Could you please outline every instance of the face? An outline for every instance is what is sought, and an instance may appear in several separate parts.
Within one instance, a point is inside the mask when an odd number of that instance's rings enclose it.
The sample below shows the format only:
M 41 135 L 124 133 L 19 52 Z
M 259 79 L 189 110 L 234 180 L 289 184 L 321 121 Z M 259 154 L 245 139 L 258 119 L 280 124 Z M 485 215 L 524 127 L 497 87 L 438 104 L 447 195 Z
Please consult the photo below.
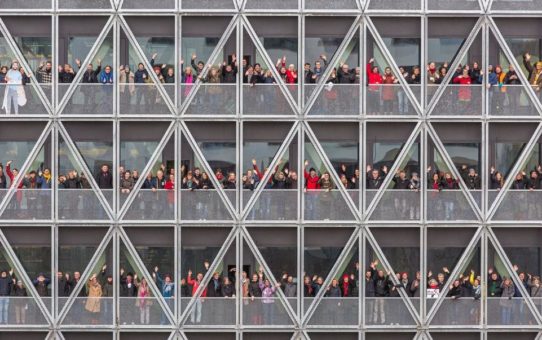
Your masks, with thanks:
M 144 66 L 141 62 L 139 65 L 138 63 L 138 70 L 143 71 L 144 70 Z
M 252 276 L 252 280 L 253 282 L 257 282 L 258 280 L 258 275 L 257 274 L 253 274 Z
M 386 68 L 385 70 L 385 74 L 387 75 L 391 75 L 391 69 L 390 68 Z
M 73 273 L 74 279 L 79 280 L 80 278 L 80 272 L 75 272 Z
M 373 170 L 372 173 L 372 177 L 375 179 L 379 177 L 379 173 L 378 170 Z
M 104 172 L 104 173 L 109 171 L 109 167 L 107 165 L 103 165 L 101 168 L 102 172 Z
M 16 62 L 15 61 L 12 65 L 12 69 L 14 70 L 18 70 L 19 66 L 20 65 Z

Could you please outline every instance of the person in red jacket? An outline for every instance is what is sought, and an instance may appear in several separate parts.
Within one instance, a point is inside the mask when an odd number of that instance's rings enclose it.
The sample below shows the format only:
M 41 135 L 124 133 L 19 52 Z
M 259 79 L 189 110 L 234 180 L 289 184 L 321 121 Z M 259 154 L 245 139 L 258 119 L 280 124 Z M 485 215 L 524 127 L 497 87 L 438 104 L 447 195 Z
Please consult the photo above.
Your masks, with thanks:
M 202 302 L 201 298 L 205 298 L 207 295 L 207 288 L 204 288 L 200 296 L 196 299 L 195 304 L 192 310 L 191 315 L 191 323 L 201 323 L 202 307 Z M 203 280 L 203 274 L 198 272 L 196 279 L 192 279 L 192 272 L 190 269 L 188 272 L 187 281 L 188 285 L 192 286 L 192 296 L 196 296 L 196 293 Z
M 457 114 L 463 114 L 468 113 L 468 109 L 470 106 L 472 94 L 471 91 L 471 85 L 470 87 L 472 81 L 467 67 L 464 67 L 461 74 L 457 76 L 453 79 L 453 84 L 460 84 L 457 94 L 458 94 L 459 108 L 460 112 Z
M 304 164 L 305 166 L 304 171 L 305 185 L 305 189 L 307 193 L 305 196 L 306 198 L 306 212 L 309 214 L 305 217 L 310 220 L 315 219 L 316 213 L 316 205 L 320 187 L 320 177 L 314 168 L 310 168 L 307 172 L 307 167 L 309 166 L 309 162 L 307 159 Z
M 368 106 L 370 114 L 375 114 L 380 111 L 380 94 L 381 84 L 383 83 L 383 79 L 378 67 L 373 65 L 374 59 L 375 58 L 371 58 L 367 64 L 366 68 L 367 72 L 368 90 L 367 92 Z
M 396 88 L 395 84 L 399 82 L 397 78 L 393 75 L 390 67 L 386 67 L 385 70 L 384 76 L 382 77 L 384 85 L 382 91 L 382 98 L 384 110 L 384 114 L 392 114 L 394 109 L 394 103 L 396 99 Z

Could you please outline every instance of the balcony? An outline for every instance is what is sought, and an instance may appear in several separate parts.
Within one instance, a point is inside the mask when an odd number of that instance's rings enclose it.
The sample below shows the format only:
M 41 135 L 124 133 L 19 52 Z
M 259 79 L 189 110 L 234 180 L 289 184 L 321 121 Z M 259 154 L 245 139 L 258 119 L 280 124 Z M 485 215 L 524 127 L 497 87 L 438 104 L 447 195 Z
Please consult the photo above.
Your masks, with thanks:
M 294 189 L 264 189 L 255 203 L 247 216 L 247 220 L 297 220 L 297 203 L 298 191 Z M 247 204 L 254 191 L 244 190 L 243 195 L 244 207 Z
M 243 298 L 243 324 L 247 326 L 274 326 L 291 325 L 292 321 L 289 316 L 283 304 L 279 298 L 274 297 L 272 298 Z M 294 310 L 296 310 L 296 304 L 297 300 L 294 298 L 289 298 L 288 301 Z
M 432 324 L 439 325 L 463 325 L 461 326 L 469 325 L 473 326 L 481 324 L 480 323 L 481 300 L 472 298 L 460 298 L 456 299 L 450 298 L 445 298 L 436 313 L 432 321 Z M 427 299 L 427 304 L 428 312 L 436 302 L 436 299 Z M 489 311 L 489 304 L 488 309 Z
M 60 220 L 100 220 L 109 219 L 95 192 L 91 189 L 58 189 L 58 198 L 59 202 L 58 207 L 58 215 Z M 102 190 L 102 192 L 108 202 L 111 204 L 113 197 L 113 190 Z
M 464 193 L 460 190 L 444 190 L 440 191 L 434 190 L 427 190 L 427 197 L 428 204 L 427 211 L 427 216 L 428 220 L 433 220 L 437 221 L 441 220 L 445 220 L 449 221 L 454 220 L 476 220 L 477 218 Z M 479 204 L 481 197 L 481 191 L 470 190 L 475 199 Z
M 122 83 L 119 84 L 120 88 L 119 99 L 120 103 L 119 105 L 121 114 L 140 115 L 145 114 L 170 115 L 171 113 L 164 99 L 155 84 L 130 84 Z M 170 94 L 174 93 L 174 84 L 161 84 L 165 89 L 166 93 Z
M 351 211 L 348 206 L 340 191 L 336 189 L 331 191 L 325 190 L 309 190 L 305 191 L 304 196 L 305 209 L 304 216 L 305 220 L 322 220 L 326 221 L 333 220 L 353 220 L 354 218 Z M 359 192 L 356 190 L 349 190 L 348 192 L 350 196 L 356 205 L 359 201 L 358 196 Z
M 140 9 L 174 9 L 176 0 L 156 0 L 152 2 L 152 3 L 146 0 L 124 0 L 122 5 L 122 9 L 135 9 L 133 10 Z
M 181 190 L 181 215 L 184 220 L 196 221 L 217 220 L 230 220 L 231 216 L 217 190 L 213 189 L 206 189 L 202 190 Z M 224 190 L 226 195 L 233 204 L 235 204 L 236 190 Z
M 493 219 L 498 220 L 527 221 L 542 220 L 542 211 L 540 208 L 540 203 L 542 199 L 542 190 L 520 190 L 510 189 L 505 195 L 495 213 Z M 495 199 L 499 192 L 495 190 L 490 190 L 488 193 L 488 202 L 494 202 Z
M 111 9 L 111 0 L 58 0 L 58 8 L 61 9 L 100 9 Z M 128 1 L 134 1 L 130 0 Z
M 522 85 L 507 85 L 500 87 L 491 87 L 488 91 L 488 98 L 489 102 L 488 111 L 488 115 L 501 116 L 528 116 L 539 115 L 535 108 L 531 103 L 526 90 Z
M 40 9 L 52 9 L 52 4 L 51 0 L 5 0 L 1 2 L 4 9 L 35 9 L 33 10 Z
M 524 0 L 520 1 L 516 0 L 494 0 L 492 4 L 491 11 L 503 11 L 507 12 L 514 11 L 539 10 L 542 5 L 542 0 Z
M 360 93 L 361 87 L 357 84 L 326 84 L 316 99 L 309 113 L 311 115 L 358 115 L 361 113 L 360 106 Z M 311 85 L 305 85 L 305 101 L 309 100 L 317 85 Z
M 371 218 L 373 220 L 418 220 L 420 217 L 420 202 L 421 198 L 420 191 L 410 190 L 388 189 L 390 190 L 385 190 L 379 202 L 373 211 Z M 378 190 L 367 190 L 366 195 L 366 205 L 368 206 L 373 200 Z
M 23 98 L 25 98 L 26 102 L 23 106 L 17 105 L 17 107 L 14 107 L 12 102 L 9 115 L 47 115 L 45 108 L 38 96 L 37 92 L 31 84 L 25 85 L 12 85 L 0 84 L 0 100 L 9 100 L 9 98 L 4 98 L 7 94 L 6 87 L 11 86 L 16 86 L 15 90 L 17 91 L 17 97 L 19 101 Z M 5 108 L 2 108 L 1 114 L 7 115 L 9 111 Z M 48 89 L 50 92 L 50 88 L 44 88 L 44 92 L 47 94 Z
M 18 220 L 22 219 L 31 220 L 47 220 L 51 219 L 51 189 L 18 189 L 11 198 L 2 216 L 2 219 L 11 220 Z M 8 190 L 5 188 L 0 196 L 2 197 L 7 194 Z
M 333 1 L 319 0 L 305 0 L 305 9 L 310 9 L 310 10 L 314 9 L 323 10 L 351 10 L 358 9 L 355 0 L 337 0 Z
M 134 199 L 125 216 L 125 219 L 130 220 L 175 220 L 175 190 L 159 190 L 141 189 Z M 125 193 L 120 193 L 121 207 L 129 196 Z
M 103 297 L 77 297 L 74 301 L 66 315 L 66 316 L 63 322 L 64 325 L 110 325 L 113 320 L 114 301 L 113 298 Z M 67 302 L 68 298 L 59 298 L 59 311 Z
M 67 102 L 65 107 L 62 113 L 68 115 L 74 114 L 81 115 L 113 115 L 113 93 L 114 87 L 110 85 L 96 84 L 85 84 L 81 83 L 76 86 L 74 92 Z M 58 87 L 59 95 L 59 99 L 63 98 L 71 84 L 59 84 Z
M 368 85 L 366 89 L 366 109 L 367 115 L 382 115 L 380 116 L 398 115 L 402 116 L 407 115 L 417 115 L 417 113 L 411 104 L 406 93 L 399 84 L 387 84 L 385 85 Z M 421 85 L 408 85 L 416 98 L 420 98 L 421 92 Z
M 46 325 L 47 322 L 33 297 L 0 297 L 0 306 L 3 306 L 4 310 L 7 310 L 7 319 L 5 325 L 16 326 Z M 50 306 L 51 298 L 42 298 L 46 306 Z
M 537 327 L 537 323 L 536 320 L 526 304 L 525 300 L 521 298 L 487 298 L 487 321 L 489 325 L 518 326 L 530 326 Z M 540 302 L 542 302 L 542 298 L 535 298 L 536 302 L 535 302 L 540 312 Z
M 372 0 L 370 1 L 368 9 L 371 10 L 387 10 L 391 11 L 404 10 L 420 10 L 421 2 L 418 0 Z
M 202 83 L 190 103 L 185 113 L 185 114 L 198 115 L 236 115 L 236 84 L 216 84 Z M 194 89 L 195 85 L 191 84 L 182 84 L 180 88 L 181 94 L 181 103 L 183 104 L 190 92 Z
M 482 107 L 483 99 L 482 95 L 483 89 L 483 85 L 464 85 L 448 84 L 435 105 L 431 115 L 444 115 L 463 116 L 482 115 Z M 428 85 L 428 102 L 431 100 L 436 92 L 439 85 Z
M 186 326 L 210 325 L 214 326 L 219 325 L 234 325 L 236 322 L 236 315 L 235 310 L 236 302 L 236 298 L 212 298 L 206 297 L 197 299 L 193 305 L 190 315 L 187 320 Z M 184 306 L 188 305 L 191 298 L 180 298 L 186 302 L 180 302 Z
M 431 0 L 427 2 L 428 10 L 443 11 L 450 11 L 450 10 L 454 11 L 461 10 L 480 11 L 480 7 L 477 0 L 457 0 L 453 1 L 445 0 Z M 499 0 L 494 0 L 497 1 Z
M 162 308 L 157 298 L 153 297 L 140 298 L 138 297 L 120 297 L 118 303 L 119 313 L 118 318 L 120 325 L 168 325 L 170 324 L 165 313 L 162 310 Z
M 202 10 L 206 10 L 210 8 L 219 9 L 234 9 L 234 6 L 232 0 L 182 0 L 181 5 L 183 10 L 195 10 L 197 9 Z
M 402 298 L 395 298 L 389 297 L 381 298 L 367 297 L 365 300 L 365 323 L 369 326 L 394 325 L 402 326 L 407 325 L 415 325 L 415 322 Z M 411 299 L 415 306 L 419 304 L 419 299 Z
M 246 85 L 243 85 L 243 113 L 246 115 L 292 115 L 295 114 L 278 84 L 262 84 Z M 297 97 L 297 84 L 287 84 L 286 86 L 295 100 Z
M 323 297 L 310 319 L 309 324 L 321 326 L 326 325 L 358 325 L 358 315 L 359 297 L 343 297 L 339 298 Z M 306 310 L 312 303 L 313 298 L 304 298 L 304 305 Z

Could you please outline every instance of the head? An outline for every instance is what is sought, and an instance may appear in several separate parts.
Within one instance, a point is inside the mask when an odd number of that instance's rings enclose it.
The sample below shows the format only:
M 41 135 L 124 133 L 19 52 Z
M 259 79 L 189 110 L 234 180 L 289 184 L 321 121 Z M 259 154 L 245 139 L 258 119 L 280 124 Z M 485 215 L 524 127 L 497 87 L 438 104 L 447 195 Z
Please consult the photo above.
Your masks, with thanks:
M 311 70 L 311 66 L 310 63 L 305 63 L 304 65 L 304 69 L 305 71 L 309 71 Z
M 511 72 L 515 72 L 515 68 L 513 64 L 510 64 L 509 67 L 509 71 Z
M 19 63 L 17 61 L 13 61 L 11 65 L 11 69 L 14 70 L 19 70 Z
M 108 173 L 109 171 L 109 166 L 107 164 L 103 164 L 101 167 L 102 174 L 103 173 Z
M 390 67 L 386 67 L 385 69 L 385 73 L 388 77 L 389 76 L 392 74 L 391 69 Z
M 254 273 L 252 276 L 252 282 L 258 282 L 259 278 L 258 274 Z
M 131 172 L 128 170 L 124 172 L 124 179 L 128 180 L 129 179 L 131 178 Z
M 138 69 L 139 71 L 143 71 L 144 69 L 144 64 L 143 63 L 139 63 L 138 65 Z
M 379 177 L 379 171 L 375 169 L 373 169 L 371 173 L 372 178 L 374 179 L 378 179 Z
M 495 72 L 498 74 L 502 73 L 502 67 L 500 65 L 496 65 L 498 66 L 495 66 Z

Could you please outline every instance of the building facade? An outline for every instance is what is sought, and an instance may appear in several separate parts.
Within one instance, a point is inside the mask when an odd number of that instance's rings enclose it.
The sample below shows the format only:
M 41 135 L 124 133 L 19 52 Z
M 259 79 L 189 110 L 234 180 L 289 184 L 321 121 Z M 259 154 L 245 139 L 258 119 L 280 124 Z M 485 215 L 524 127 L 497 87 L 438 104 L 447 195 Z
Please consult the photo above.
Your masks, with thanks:
M 1 108 L 0 127 L 0 338 L 69 339 L 360 339 L 542 339 L 542 205 L 542 91 L 542 0 L 152 0 L 0 0 L 0 67 Z

